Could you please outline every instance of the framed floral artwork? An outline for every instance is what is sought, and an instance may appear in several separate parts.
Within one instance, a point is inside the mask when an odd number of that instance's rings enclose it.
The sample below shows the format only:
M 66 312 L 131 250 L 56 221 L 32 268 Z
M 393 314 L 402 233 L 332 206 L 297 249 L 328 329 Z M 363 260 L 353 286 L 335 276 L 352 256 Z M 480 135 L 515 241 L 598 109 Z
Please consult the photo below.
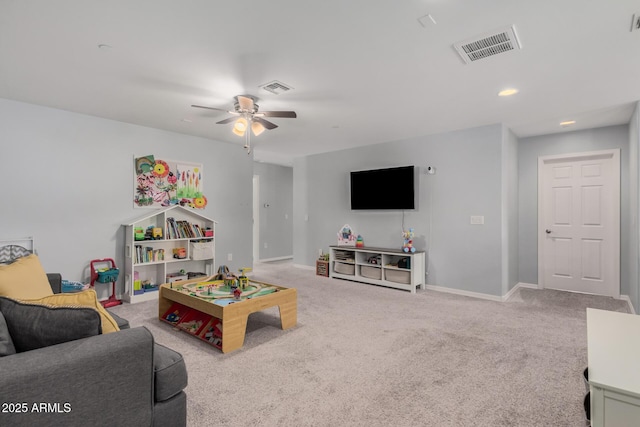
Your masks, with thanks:
M 159 208 L 180 204 L 178 205 L 201 209 L 206 206 L 207 200 L 203 193 L 203 168 L 202 164 L 156 158 L 153 154 L 134 158 L 135 179 L 134 184 L 134 206 Z

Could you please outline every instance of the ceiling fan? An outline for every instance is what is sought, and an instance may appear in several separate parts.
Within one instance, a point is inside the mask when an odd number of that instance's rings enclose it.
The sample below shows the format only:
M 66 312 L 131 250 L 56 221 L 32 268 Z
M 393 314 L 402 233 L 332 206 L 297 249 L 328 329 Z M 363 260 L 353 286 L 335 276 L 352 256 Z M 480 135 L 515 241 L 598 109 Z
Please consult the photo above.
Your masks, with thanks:
M 277 125 L 263 118 L 265 117 L 288 118 L 296 118 L 297 114 L 293 111 L 259 111 L 259 106 L 256 104 L 257 98 L 250 95 L 239 95 L 234 97 L 234 110 L 226 110 L 218 108 L 196 105 L 192 105 L 192 107 L 207 109 L 217 111 L 223 111 L 233 115 L 233 116 L 217 122 L 215 124 L 227 124 L 235 121 L 233 132 L 237 135 L 246 137 L 245 147 L 250 154 L 250 133 L 252 133 L 256 136 L 260 135 L 265 129 L 269 130 L 277 128 Z M 251 128 L 251 132 L 246 132 L 248 128 Z

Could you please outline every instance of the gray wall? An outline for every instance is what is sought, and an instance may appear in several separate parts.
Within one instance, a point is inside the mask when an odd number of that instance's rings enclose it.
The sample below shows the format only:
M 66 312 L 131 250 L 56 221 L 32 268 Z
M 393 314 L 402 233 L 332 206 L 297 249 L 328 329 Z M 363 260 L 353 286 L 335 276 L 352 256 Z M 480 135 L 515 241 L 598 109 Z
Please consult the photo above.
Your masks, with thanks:
M 254 175 L 259 175 L 259 218 L 260 224 L 259 247 L 259 256 L 261 260 L 293 256 L 293 167 L 254 162 Z
M 503 144 L 502 157 L 503 175 L 502 180 L 503 192 L 502 205 L 503 227 L 503 277 L 502 296 L 510 290 L 519 282 L 518 236 L 519 232 L 518 227 L 519 216 L 518 205 L 518 199 L 519 195 L 518 188 L 518 145 L 519 141 L 513 132 L 506 128 L 503 128 Z
M 640 288 L 639 265 L 640 228 L 638 223 L 640 208 L 640 190 L 639 181 L 640 175 L 638 171 L 640 163 L 640 103 L 637 103 L 629 125 L 629 165 L 630 185 L 629 192 L 630 196 L 629 200 L 630 224 L 629 237 L 630 241 L 629 246 L 629 296 L 636 312 L 640 314 Z
M 351 211 L 349 203 L 349 171 L 412 165 L 422 168 L 418 186 L 418 208 L 404 213 L 404 228 L 414 227 L 416 235 L 414 243 L 418 250 L 428 250 L 428 284 L 437 285 L 493 295 L 502 295 L 504 278 L 502 265 L 503 247 L 502 206 L 503 152 L 503 129 L 500 124 L 346 150 L 315 155 L 294 160 L 294 263 L 313 266 L 319 249 L 327 252 L 330 245 L 336 244 L 338 231 L 346 222 L 362 237 L 366 246 L 402 247 L 403 212 L 399 211 Z M 485 225 L 470 225 L 470 215 L 484 215 Z M 436 167 L 436 175 L 427 175 L 423 172 L 427 165 Z M 513 148 L 514 140 L 511 136 L 507 145 Z M 393 191 L 393 182 L 390 187 L 380 191 Z M 514 171 L 510 168 L 507 175 L 512 176 Z M 506 277 L 513 277 L 510 270 Z
M 194 137 L 33 105 L 0 99 L 0 170 L 3 176 L 3 205 L 0 224 L 0 240 L 34 236 L 37 250 L 46 272 L 60 272 L 67 280 L 85 280 L 88 276 L 90 259 L 112 258 L 122 267 L 124 230 L 121 224 L 151 211 L 133 207 L 133 155 L 153 155 L 173 160 L 202 162 L 204 167 L 204 192 L 208 199 L 208 206 L 200 213 L 218 221 L 216 232 L 216 265 L 226 264 L 235 269 L 252 264 L 252 235 L 251 226 L 253 161 L 240 146 Z M 107 296 L 108 290 L 98 289 L 101 297 Z M 233 253 L 233 262 L 227 261 L 227 253 Z
M 520 140 L 518 152 L 519 162 L 519 214 L 519 268 L 520 282 L 538 284 L 537 212 L 537 178 L 538 157 L 549 155 L 619 148 L 621 155 L 621 264 L 620 272 L 621 286 L 621 294 L 628 295 L 630 291 L 629 284 L 629 236 L 630 232 L 629 207 L 629 127 L 623 125 L 561 133 L 543 136 L 524 138 Z

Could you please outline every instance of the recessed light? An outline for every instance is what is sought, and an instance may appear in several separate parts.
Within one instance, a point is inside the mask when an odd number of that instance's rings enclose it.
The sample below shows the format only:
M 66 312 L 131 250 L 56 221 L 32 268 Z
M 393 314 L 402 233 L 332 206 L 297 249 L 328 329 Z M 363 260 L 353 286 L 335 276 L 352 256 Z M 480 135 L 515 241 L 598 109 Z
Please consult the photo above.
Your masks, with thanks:
M 577 122 L 574 120 L 568 120 L 570 121 L 566 121 L 560 122 L 560 126 L 567 126 L 575 124 Z
M 499 92 L 498 95 L 499 96 L 504 97 L 506 96 L 510 96 L 518 93 L 519 91 L 518 89 L 510 88 L 509 89 L 505 89 Z
M 180 121 L 188 123 L 192 123 L 193 121 L 190 119 L 184 118 Z

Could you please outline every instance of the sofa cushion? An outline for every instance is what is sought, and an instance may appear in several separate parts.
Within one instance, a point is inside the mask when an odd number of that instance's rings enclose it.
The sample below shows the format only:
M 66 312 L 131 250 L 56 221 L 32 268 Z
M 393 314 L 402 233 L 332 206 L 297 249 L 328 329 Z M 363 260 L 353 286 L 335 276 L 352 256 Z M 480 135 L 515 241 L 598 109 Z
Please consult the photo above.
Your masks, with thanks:
M 131 328 L 130 327 L 129 321 L 119 316 L 112 311 L 108 310 L 107 311 L 110 316 L 114 319 L 120 330 L 127 329 Z
M 100 303 L 97 298 L 96 292 L 92 288 L 84 291 L 75 293 L 66 293 L 50 295 L 42 298 L 34 299 L 18 299 L 24 303 L 54 306 L 76 306 L 93 308 L 99 312 L 101 318 L 102 334 L 119 331 L 120 329 L 117 323 L 114 319 Z
M 101 334 L 100 333 L 101 317 L 95 309 L 86 307 L 53 307 L 42 305 L 28 304 L 5 297 L 0 297 L 0 310 L 6 321 L 7 327 L 17 353 Z
M 181 354 L 162 345 L 156 343 L 154 346 L 154 352 L 153 359 L 154 363 L 155 389 L 155 401 L 159 402 L 167 400 L 181 392 L 188 384 L 186 365 Z
M 37 256 L 33 254 L 28 256 L 20 258 L 11 264 L 7 265 L 0 265 L 0 296 L 4 296 L 16 299 L 28 299 L 39 298 L 53 294 L 52 290 L 45 272 Z
M 0 311 L 0 357 L 10 355 L 16 353 L 16 350 L 8 330 L 5 318 Z

